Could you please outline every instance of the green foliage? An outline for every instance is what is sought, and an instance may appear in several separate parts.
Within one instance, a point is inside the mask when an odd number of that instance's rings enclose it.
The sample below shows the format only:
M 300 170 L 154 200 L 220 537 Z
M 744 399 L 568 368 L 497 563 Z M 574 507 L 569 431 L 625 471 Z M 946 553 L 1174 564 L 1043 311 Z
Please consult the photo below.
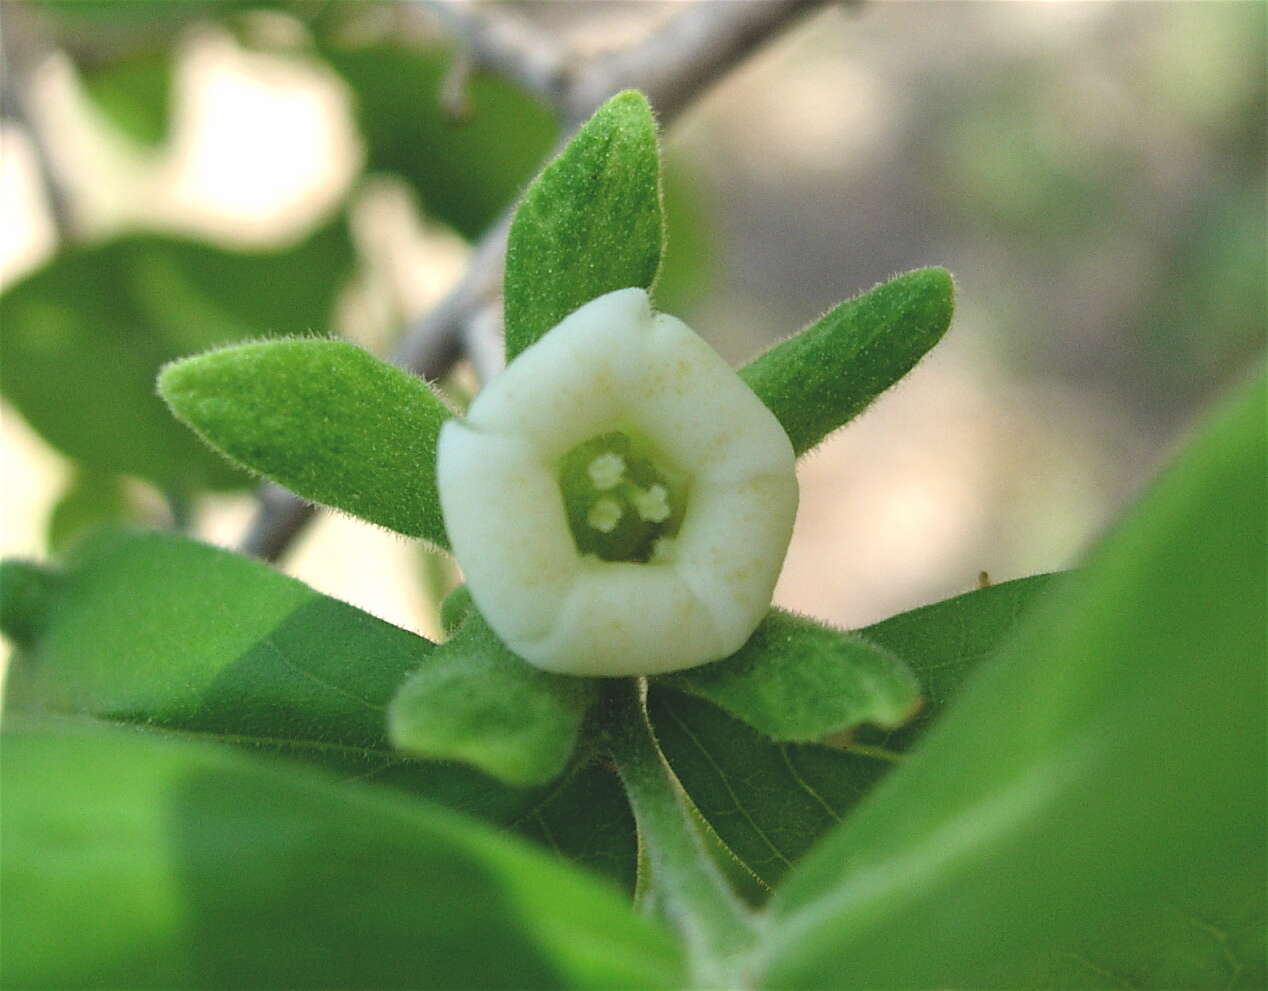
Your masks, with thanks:
M 631 287 L 650 288 L 658 272 L 664 236 L 656 126 L 645 96 L 629 90 L 611 98 L 583 125 L 564 151 L 529 187 L 518 207 L 510 231 L 506 258 L 505 297 L 506 354 L 509 361 L 584 303 L 613 290 Z
M 954 304 L 954 286 L 950 274 L 941 268 L 925 268 L 904 274 L 834 308 L 809 328 L 769 350 L 744 367 L 739 374 L 781 422 L 799 456 L 814 447 L 830 433 L 862 412 L 874 399 L 905 375 L 941 338 L 951 322 Z
M 1056 575 L 1039 575 L 987 587 L 894 616 L 859 631 L 866 639 L 895 653 L 915 672 L 921 686 L 923 704 L 910 722 L 888 731 L 862 726 L 856 736 L 860 742 L 874 742 L 894 751 L 906 751 L 940 715 L 967 677 L 983 662 L 1001 648 L 1024 615 L 1060 581 L 1077 581 L 1077 574 L 1066 578 Z
M 155 737 L 143 730 L 70 731 L 38 728 L 11 731 L 3 744 L 5 984 L 16 987 L 251 988 L 666 987 L 679 985 L 680 964 L 668 934 L 633 913 L 612 890 L 526 846 L 415 799 L 361 786 L 336 785 L 320 774 L 275 766 L 213 745 Z
M 154 376 L 164 363 L 191 352 L 251 337 L 304 333 L 326 329 L 339 285 L 352 264 L 352 246 L 342 220 L 324 227 L 290 250 L 233 254 L 201 243 L 153 235 L 132 235 L 94 246 L 69 249 L 0 296 L 0 388 L 26 419 L 48 442 L 95 472 L 136 474 L 172 490 L 243 485 L 248 478 L 211 454 L 174 421 L 154 394 Z
M 207 13 L 218 7 L 244 7 L 251 0 L 164 0 L 160 3 L 152 0 L 37 0 L 38 5 L 49 13 L 74 21 L 81 21 L 90 27 L 104 26 L 115 27 L 146 27 L 159 28 Z
M 0 561 L 0 631 L 16 645 L 25 646 L 32 644 L 40 637 L 48 620 L 49 608 L 60 583 L 60 576 L 56 571 L 29 561 L 11 559 Z M 13 675 L 6 678 L 6 688 L 12 693 Z
M 300 495 L 405 534 L 447 546 L 435 481 L 436 442 L 441 425 L 452 413 L 423 381 L 379 360 L 348 342 L 309 339 L 253 343 L 207 353 L 166 366 L 159 379 L 159 391 L 174 413 L 208 443 L 241 466 L 274 479 Z
M 982 670 L 904 766 L 797 868 L 775 899 L 763 979 L 773 986 L 1017 986 L 1020 974 L 1031 978 L 1036 961 L 1095 939 L 1132 937 L 1143 905 L 1180 904 L 1196 889 L 1240 890 L 1247 874 L 1262 881 L 1265 871 L 1265 572 L 1265 386 L 1262 378 L 1213 422 L 1091 558 L 1083 574 L 1034 610 L 1000 654 Z M 1235 964 L 1263 982 L 1262 931 L 1246 957 Z M 1263 918 L 1262 883 L 1253 914 Z
M 473 610 L 452 638 L 434 651 L 429 659 L 403 685 L 388 710 L 389 735 L 394 745 L 416 756 L 465 761 L 508 783 L 523 786 L 547 784 L 563 772 L 574 752 L 585 715 L 598 696 L 594 679 L 559 676 L 534 667 L 505 648 L 478 613 Z
M 446 636 L 451 636 L 465 620 L 474 609 L 473 599 L 466 584 L 457 587 L 445 598 L 441 605 L 441 625 Z
M 1185 890 L 1172 898 L 1129 905 L 1111 928 L 1090 934 L 1073 947 L 1062 947 L 1038 956 L 1029 967 L 1019 968 L 1013 980 L 1014 986 L 1079 991 L 1091 988 L 1145 988 L 1211 991 L 1259 991 L 1268 986 L 1268 973 L 1264 964 L 1265 904 L 1263 876 L 1250 869 L 1209 878 L 1196 877 L 1187 882 Z
M 126 519 L 134 514 L 120 479 L 115 476 L 82 471 L 72 479 L 55 505 L 49 519 L 47 541 L 49 549 L 55 553 L 64 550 L 80 537 L 98 527 Z
M 402 175 L 417 192 L 428 215 L 450 224 L 469 239 L 478 236 L 512 201 L 550 149 L 558 127 L 548 108 L 519 88 L 493 75 L 478 74 L 467 82 L 470 116 L 459 121 L 446 115 L 440 95 L 452 66 L 452 54 L 389 44 L 363 48 L 326 47 L 324 54 L 353 90 L 358 121 L 367 146 L 367 169 Z
M 665 756 L 708 824 L 748 869 L 770 888 L 902 758 L 901 754 L 951 699 L 965 676 L 983 659 L 1004 643 L 1025 611 L 1047 588 L 1051 576 L 1037 576 L 977 591 L 892 617 L 848 638 L 808 623 L 809 640 L 827 646 L 826 656 L 831 659 L 841 651 L 831 645 L 836 639 L 851 656 L 859 643 L 880 644 L 894 653 L 877 652 L 887 666 L 895 654 L 917 673 L 924 701 L 912 722 L 889 731 L 866 726 L 855 727 L 845 748 L 777 742 L 769 725 L 758 732 L 716 707 L 722 700 L 699 692 L 700 699 L 678 694 L 684 687 L 677 676 L 655 678 L 648 708 Z M 808 688 L 804 698 L 789 701 L 789 712 L 813 707 L 831 712 L 839 702 L 832 688 L 817 692 Z M 910 677 L 906 667 L 899 667 L 899 683 Z M 683 672 L 684 680 L 709 668 Z M 798 641 L 794 625 L 788 643 Z M 789 618 L 773 614 L 780 624 Z
M 848 811 L 890 767 L 886 762 L 823 745 L 777 742 L 749 727 L 707 701 L 667 689 L 657 682 L 649 695 L 648 710 L 662 752 L 705 821 L 743 865 L 766 886 L 774 887 L 821 835 L 841 821 Z
M 169 50 L 161 48 L 139 53 L 123 60 L 82 68 L 81 73 L 84 88 L 96 107 L 115 127 L 132 140 L 147 146 L 159 145 L 167 137 L 172 99 L 173 56 Z
M 575 771 L 556 782 L 532 808 L 513 823 L 515 830 L 580 865 L 613 880 L 627 893 L 633 894 L 637 869 L 638 839 L 633 816 L 617 775 L 604 760 L 595 759 L 577 766 Z
M 372 778 L 503 822 L 526 813 L 540 797 L 507 789 L 464 767 L 408 760 L 386 741 L 385 708 L 399 685 L 434 649 L 428 641 L 320 594 L 258 562 L 172 535 L 111 533 L 77 546 L 63 573 L 49 572 L 21 562 L 5 561 L 0 582 L 0 613 L 5 634 L 21 646 L 6 679 L 6 712 L 58 714 L 208 736 L 319 765 L 353 779 Z
M 839 632 L 815 621 L 774 609 L 740 650 L 727 659 L 656 678 L 657 682 L 712 702 L 776 740 L 808 742 L 867 723 L 893 728 L 902 724 L 913 714 L 920 700 L 920 685 L 900 658 L 856 635 Z

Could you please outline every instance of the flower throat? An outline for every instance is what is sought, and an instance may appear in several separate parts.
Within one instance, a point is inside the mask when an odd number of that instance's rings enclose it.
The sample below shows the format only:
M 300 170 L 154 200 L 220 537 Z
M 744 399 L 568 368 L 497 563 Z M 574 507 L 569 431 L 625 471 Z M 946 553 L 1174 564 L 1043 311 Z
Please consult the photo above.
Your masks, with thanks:
M 594 555 L 604 561 L 645 563 L 669 560 L 672 554 L 673 539 L 681 525 L 687 505 L 687 476 L 666 467 L 664 461 L 634 432 L 622 428 L 597 435 L 575 446 L 559 460 L 558 478 L 573 538 L 580 553 Z

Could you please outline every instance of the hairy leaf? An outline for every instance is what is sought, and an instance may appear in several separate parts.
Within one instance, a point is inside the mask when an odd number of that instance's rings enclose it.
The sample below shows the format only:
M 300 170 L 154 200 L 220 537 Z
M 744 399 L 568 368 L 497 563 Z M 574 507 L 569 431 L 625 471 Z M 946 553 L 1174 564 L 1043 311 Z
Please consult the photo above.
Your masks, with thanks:
M 428 758 L 464 761 L 511 784 L 525 786 L 546 784 L 562 773 L 573 755 L 584 718 L 598 695 L 594 679 L 563 676 L 541 671 L 508 650 L 474 609 L 451 640 L 440 646 L 400 689 L 388 710 L 389 735 L 394 745 L 408 753 Z
M 345 225 L 338 221 L 293 248 L 280 252 L 230 253 L 205 244 L 151 235 L 135 235 L 88 247 L 69 249 L 7 290 L 0 299 L 0 387 L 27 420 L 48 442 L 95 471 L 139 475 L 170 489 L 243 485 L 249 478 L 209 452 L 173 420 L 154 393 L 154 378 L 162 364 L 183 355 L 250 337 L 325 332 L 341 279 L 352 263 L 352 250 Z
M 286 988 L 613 988 L 678 986 L 682 967 L 669 933 L 634 914 L 613 889 L 525 845 L 437 807 L 379 789 L 340 785 L 308 769 L 283 768 L 204 742 L 176 741 L 138 729 L 79 731 L 11 728 L 3 745 L 3 864 L 7 987 Z
M 427 214 L 450 224 L 468 238 L 475 238 L 511 203 L 549 151 L 559 128 L 548 107 L 495 74 L 476 74 L 463 84 L 469 111 L 463 119 L 454 118 L 444 108 L 443 93 L 453 65 L 453 56 L 447 52 L 420 50 L 413 45 L 381 44 L 363 48 L 329 46 L 324 54 L 352 88 L 357 119 L 367 146 L 367 169 L 400 174 L 414 187 Z
M 252 343 L 207 353 L 166 366 L 159 378 L 159 391 L 174 413 L 208 443 L 236 463 L 271 478 L 304 497 L 403 533 L 447 547 L 435 478 L 436 442 L 441 425 L 452 413 L 422 380 L 383 362 L 348 342 L 310 339 Z
M 1265 630 L 1265 400 L 1262 377 L 1204 430 L 1123 522 L 1091 556 L 1080 578 L 1055 592 L 976 676 L 907 762 L 794 872 L 773 901 L 763 981 L 776 987 L 868 986 L 875 987 L 1017 986 L 1044 957 L 1077 949 L 1091 939 L 1132 938 L 1142 905 L 1183 904 L 1189 894 L 1215 886 L 1236 892 L 1248 875 L 1258 884 L 1259 916 L 1265 885 Z M 1241 967 L 1263 973 L 1262 932 Z
M 656 682 L 649 693 L 648 710 L 661 750 L 701 815 L 749 872 L 772 888 L 825 831 L 835 825 L 890 767 L 885 761 L 821 745 L 775 742 L 702 699 L 679 693 Z
M 867 723 L 894 728 L 911 716 L 919 703 L 920 688 L 911 671 L 896 655 L 861 638 L 781 610 L 773 610 L 739 651 L 724 660 L 656 678 L 657 682 L 711 701 L 775 740 L 808 742 Z
M 950 274 L 940 267 L 911 271 L 837 306 L 809 328 L 776 345 L 743 368 L 739 374 L 783 425 L 799 455 L 813 448 L 829 434 L 861 413 L 874 399 L 905 375 L 941 338 L 951 322 L 954 304 L 954 286 Z
M 645 96 L 632 90 L 610 98 L 578 132 L 560 156 L 531 184 L 515 213 L 508 240 L 505 281 L 506 353 L 509 361 L 584 303 L 613 290 L 632 287 L 650 288 L 658 272 L 663 240 L 659 158 L 655 123 Z

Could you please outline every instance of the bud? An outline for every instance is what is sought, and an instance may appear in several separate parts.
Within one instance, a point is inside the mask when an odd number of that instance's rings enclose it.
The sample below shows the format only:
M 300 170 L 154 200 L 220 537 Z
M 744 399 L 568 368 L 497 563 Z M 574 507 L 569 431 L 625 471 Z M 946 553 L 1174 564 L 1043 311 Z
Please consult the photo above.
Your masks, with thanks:
M 798 497 L 792 446 L 777 420 L 716 352 L 680 321 L 666 314 L 653 315 L 645 290 L 624 288 L 583 305 L 525 351 L 474 400 L 464 422 L 448 421 L 440 433 L 437 480 L 447 532 L 477 607 L 507 647 L 542 669 L 564 674 L 604 676 L 646 675 L 682 669 L 726 657 L 742 646 L 766 613 L 792 530 Z

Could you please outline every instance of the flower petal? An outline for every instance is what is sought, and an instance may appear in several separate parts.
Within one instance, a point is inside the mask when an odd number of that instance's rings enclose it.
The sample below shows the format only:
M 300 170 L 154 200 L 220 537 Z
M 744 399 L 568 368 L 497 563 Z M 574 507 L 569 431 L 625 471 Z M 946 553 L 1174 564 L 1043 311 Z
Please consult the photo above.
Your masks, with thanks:
M 725 655 L 719 652 L 721 639 L 712 617 L 673 566 L 600 561 L 592 558 L 583 560 L 580 576 L 550 635 L 517 651 L 529 661 L 547 670 L 568 674 L 599 676 L 651 674 L 675 670 Z
M 724 481 L 768 473 L 793 471 L 794 457 L 790 443 L 778 421 L 726 363 L 724 359 L 686 325 L 672 316 L 661 314 L 654 319 L 646 371 L 632 399 L 630 420 L 660 446 L 666 456 L 697 478 Z
M 798 490 L 794 474 L 765 474 L 730 483 L 704 482 L 693 487 L 688 513 L 676 541 L 677 566 L 687 586 L 713 618 L 720 636 L 718 653 L 708 660 L 717 660 L 739 650 L 769 609 L 771 597 L 786 551 L 798 503 Z
M 527 441 L 516 437 L 479 431 L 456 421 L 448 421 L 440 433 L 437 472 L 443 512 L 453 548 L 478 607 L 502 639 L 514 650 L 518 641 L 540 639 L 555 625 L 557 616 L 576 579 L 579 561 L 572 535 L 568 529 L 558 484 L 553 471 Z
M 516 358 L 470 405 L 468 422 L 490 432 L 510 432 L 530 440 L 550 463 L 573 447 L 624 418 L 630 392 L 642 379 L 646 361 L 648 332 L 652 318 L 646 291 L 634 288 L 609 293 L 579 309 Z

